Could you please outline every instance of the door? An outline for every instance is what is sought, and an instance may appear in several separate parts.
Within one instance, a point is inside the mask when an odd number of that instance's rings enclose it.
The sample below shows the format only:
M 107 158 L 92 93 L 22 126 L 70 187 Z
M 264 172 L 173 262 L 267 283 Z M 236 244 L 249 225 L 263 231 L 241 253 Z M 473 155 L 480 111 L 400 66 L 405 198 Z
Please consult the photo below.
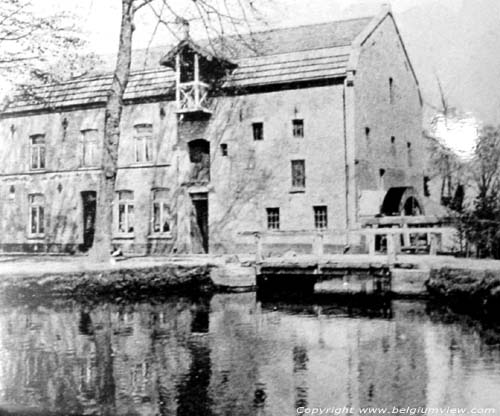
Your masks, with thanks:
M 83 214 L 83 250 L 86 251 L 91 248 L 93 243 L 95 230 L 96 201 L 96 191 L 86 191 L 81 193 L 82 200 Z
M 196 194 L 192 194 L 192 200 L 195 211 L 196 220 L 201 237 L 202 242 L 202 246 L 205 253 L 208 253 L 209 241 L 208 216 L 208 197 L 207 193 L 200 193 Z

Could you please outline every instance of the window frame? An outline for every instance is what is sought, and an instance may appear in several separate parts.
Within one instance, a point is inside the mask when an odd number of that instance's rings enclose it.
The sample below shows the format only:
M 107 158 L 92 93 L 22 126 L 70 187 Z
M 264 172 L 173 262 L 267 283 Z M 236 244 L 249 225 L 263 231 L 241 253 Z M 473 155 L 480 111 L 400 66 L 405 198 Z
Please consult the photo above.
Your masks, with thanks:
M 135 205 L 134 192 L 131 190 L 117 190 L 116 193 L 116 224 L 115 228 L 117 236 L 122 236 L 129 237 L 134 236 L 135 230 Z M 121 210 L 123 206 L 123 210 L 125 221 L 125 226 L 123 232 L 121 229 Z M 130 231 L 130 225 L 131 224 L 132 228 Z M 129 195 L 129 198 L 125 197 Z
M 304 191 L 306 187 L 306 172 L 305 159 L 298 159 L 296 160 L 291 160 L 291 184 L 292 190 L 297 191 Z M 296 167 L 302 166 L 300 175 L 297 176 L 298 171 Z
M 30 146 L 29 157 L 30 155 L 29 165 L 30 171 L 43 171 L 47 169 L 46 146 L 46 139 L 45 134 L 34 134 L 29 136 L 30 138 Z M 42 140 L 41 143 L 35 143 L 34 141 L 39 139 Z M 34 166 L 34 157 L 36 153 L 36 166 Z
M 319 205 L 317 206 L 313 206 L 313 208 L 314 226 L 316 230 L 324 230 L 328 229 L 328 207 L 325 205 Z
M 293 138 L 304 138 L 305 136 L 305 130 L 304 119 L 300 119 L 296 118 L 292 120 L 292 134 Z
M 155 188 L 150 192 L 152 192 L 151 199 L 151 216 L 150 237 L 171 237 L 171 227 L 172 221 L 171 208 L 168 197 L 169 189 L 167 188 Z M 156 218 L 155 205 L 159 205 L 159 218 L 160 230 L 158 231 L 155 230 Z M 169 229 L 165 231 L 164 228 L 165 222 Z M 164 195 L 158 196 L 161 191 Z
M 280 208 L 278 207 L 269 207 L 267 208 L 266 209 L 266 222 L 267 230 L 271 231 L 275 231 L 280 230 L 281 223 L 280 222 Z
M 45 212 L 45 195 L 41 193 L 32 193 L 28 195 L 28 232 L 29 238 L 41 238 L 45 237 L 46 228 L 45 219 L 46 219 Z M 34 224 L 33 219 L 33 210 L 35 210 L 36 224 Z M 37 197 L 41 200 L 36 201 Z M 35 228 L 35 231 L 32 229 Z
M 252 122 L 252 133 L 253 141 L 263 141 L 264 139 L 264 123 L 260 121 L 255 121 L 257 122 Z
M 99 130 L 90 128 L 88 129 L 81 130 L 81 167 L 99 167 Z M 87 149 L 92 149 L 91 163 L 86 163 L 86 159 Z M 91 132 L 95 134 L 95 137 L 86 136 Z
M 153 131 L 153 127 L 152 123 L 142 123 L 134 125 L 134 135 L 133 139 L 134 143 L 134 157 L 133 155 L 134 164 L 149 164 L 153 163 L 154 155 Z

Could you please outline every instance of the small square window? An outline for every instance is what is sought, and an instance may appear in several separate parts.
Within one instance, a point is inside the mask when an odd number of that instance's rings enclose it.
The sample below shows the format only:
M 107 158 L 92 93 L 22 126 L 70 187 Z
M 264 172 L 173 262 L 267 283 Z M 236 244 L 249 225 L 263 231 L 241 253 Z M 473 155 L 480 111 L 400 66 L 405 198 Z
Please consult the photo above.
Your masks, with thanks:
M 292 121 L 293 133 L 293 137 L 298 138 L 303 138 L 304 136 L 304 121 L 301 119 L 295 119 L 293 120 Z
M 267 228 L 271 230 L 276 230 L 280 229 L 280 209 L 278 208 L 268 208 L 266 209 L 267 215 Z
M 326 229 L 328 225 L 328 221 L 327 208 L 326 206 L 314 206 L 313 208 L 314 212 L 314 216 L 315 228 L 318 229 Z
M 257 122 L 252 124 L 253 133 L 253 137 L 254 141 L 259 141 L 263 140 L 264 136 L 262 135 L 264 134 L 263 127 L 263 123 L 261 122 Z
M 228 156 L 228 145 L 225 143 L 221 144 L 220 147 L 222 156 Z

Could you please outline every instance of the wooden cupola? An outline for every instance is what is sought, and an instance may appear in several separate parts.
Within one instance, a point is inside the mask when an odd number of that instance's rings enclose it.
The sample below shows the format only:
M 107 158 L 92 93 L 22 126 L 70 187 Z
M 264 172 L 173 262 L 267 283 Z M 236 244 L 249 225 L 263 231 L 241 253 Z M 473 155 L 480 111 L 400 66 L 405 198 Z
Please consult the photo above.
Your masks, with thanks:
M 176 47 L 171 50 L 161 59 L 160 64 L 172 68 L 175 72 L 177 113 L 192 113 L 201 112 L 207 114 L 211 113 L 208 100 L 211 87 L 219 83 L 228 72 L 236 67 L 235 64 L 210 52 L 197 44 L 187 35 Z

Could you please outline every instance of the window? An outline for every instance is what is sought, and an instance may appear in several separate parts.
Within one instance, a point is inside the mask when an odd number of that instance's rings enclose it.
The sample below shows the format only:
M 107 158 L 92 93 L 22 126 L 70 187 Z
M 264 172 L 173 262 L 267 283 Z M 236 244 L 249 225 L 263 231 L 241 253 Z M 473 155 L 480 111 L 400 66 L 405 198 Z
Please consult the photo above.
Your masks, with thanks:
M 318 229 L 326 229 L 328 225 L 327 207 L 325 206 L 315 206 L 313 207 L 314 213 L 314 218 L 315 228 Z
M 30 152 L 31 158 L 31 162 L 30 166 L 32 170 L 36 170 L 45 169 L 46 165 L 46 161 L 45 152 L 46 151 L 45 144 L 45 135 L 34 135 L 30 137 L 31 145 Z
M 43 194 L 30 194 L 29 197 L 29 208 L 30 212 L 29 223 L 29 234 L 33 236 L 43 236 L 45 232 L 44 215 L 44 210 L 45 200 Z
M 118 232 L 124 234 L 129 234 L 134 232 L 134 196 L 132 191 L 118 191 Z
M 407 153 L 408 165 L 410 168 L 413 164 L 412 155 L 412 147 L 410 142 L 407 142 Z
M 135 126 L 135 134 L 134 138 L 135 148 L 135 162 L 139 163 L 144 162 L 151 162 L 153 159 L 153 147 L 152 124 L 141 124 Z
M 394 92 L 393 77 L 389 78 L 389 100 L 390 104 L 393 104 L 394 102 Z
M 280 229 L 280 209 L 278 208 L 268 208 L 266 209 L 267 215 L 267 228 L 271 230 L 276 230 Z
M 99 153 L 98 152 L 98 130 L 92 129 L 82 130 L 82 166 L 97 166 Z
M 168 203 L 168 189 L 154 189 L 153 192 L 152 215 L 152 234 L 165 234 L 170 232 L 170 207 Z
M 292 121 L 293 133 L 293 137 L 298 138 L 303 138 L 304 136 L 304 121 L 301 119 L 295 119 L 293 120 Z
M 261 122 L 257 122 L 252 124 L 253 133 L 253 137 L 254 141 L 258 141 L 263 140 L 263 133 L 264 135 L 263 127 L 263 123 Z
M 293 160 L 291 163 L 292 183 L 292 187 L 295 188 L 305 188 L 305 161 L 303 160 Z
M 228 156 L 228 145 L 224 143 L 220 145 L 221 152 L 222 156 Z

